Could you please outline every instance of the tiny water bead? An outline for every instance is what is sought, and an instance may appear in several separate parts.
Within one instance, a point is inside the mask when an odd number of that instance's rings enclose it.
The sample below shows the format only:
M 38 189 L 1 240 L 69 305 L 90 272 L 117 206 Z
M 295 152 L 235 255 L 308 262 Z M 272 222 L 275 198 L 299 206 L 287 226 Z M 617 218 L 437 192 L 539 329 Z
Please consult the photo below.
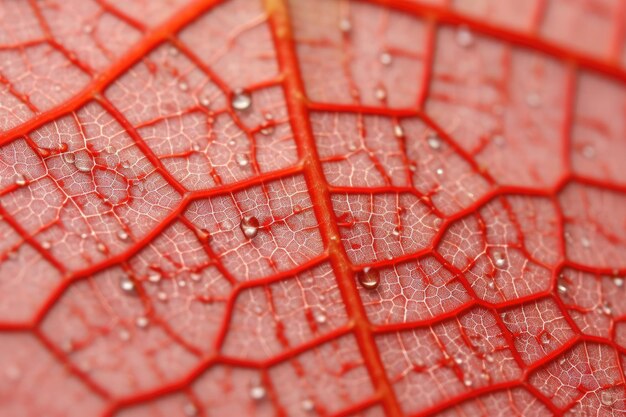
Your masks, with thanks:
M 607 390 L 603 390 L 600 395 L 601 403 L 606 406 L 610 406 L 614 404 L 615 402 L 615 398 L 612 392 Z
M 129 236 L 127 232 L 123 230 L 119 230 L 117 233 L 117 236 L 119 240 L 124 241 L 128 240 Z
M 393 130 L 394 128 L 394 136 L 398 138 L 400 138 L 404 137 L 404 130 L 400 124 L 395 124 Z
M 72 152 L 67 152 L 63 154 L 62 157 L 65 162 L 69 164 L 74 164 L 75 162 L 75 154 Z
M 618 278 L 614 278 L 613 282 L 618 288 L 622 288 L 624 284 L 624 279 L 620 277 L 616 277 Z
M 468 27 L 464 26 L 459 26 L 456 33 L 456 40 L 459 46 L 466 48 L 472 45 L 474 41 L 474 37 L 472 33 Z
M 145 328 L 147 327 L 149 323 L 149 319 L 148 318 L 144 316 L 141 316 L 137 318 L 135 322 L 136 326 L 140 328 Z
M 428 135 L 427 142 L 429 147 L 434 150 L 438 150 L 440 149 L 442 145 L 441 140 L 438 136 L 434 135 L 430 135 L 429 137 Z
M 127 276 L 123 276 L 120 280 L 119 284 L 121 289 L 125 292 L 129 293 L 134 291 L 135 289 L 135 285 L 133 281 Z
M 506 260 L 503 254 L 499 252 L 495 252 L 494 254 L 494 258 L 495 264 L 498 268 L 503 268 L 506 264 Z
M 237 154 L 235 157 L 237 163 L 240 167 L 244 167 L 248 165 L 249 163 L 249 159 L 247 155 L 245 154 Z
M 310 399 L 306 399 L 302 401 L 301 405 L 303 410 L 307 412 L 310 412 L 314 410 L 315 409 L 315 405 L 313 401 Z
M 257 234 L 259 229 L 260 224 L 258 219 L 253 216 L 244 216 L 242 220 L 240 225 L 241 229 L 244 234 L 244 236 L 250 239 L 254 238 Z
M 15 184 L 18 186 L 22 186 L 26 185 L 26 179 L 24 175 L 18 173 L 18 174 L 15 175 L 14 180 Z
M 266 389 L 261 385 L 255 385 L 250 388 L 250 397 L 255 400 L 260 400 L 266 397 Z
M 382 52 L 379 58 L 381 63 L 381 64 L 386 65 L 386 66 L 391 64 L 393 59 L 391 54 L 387 52 Z
M 342 18 L 339 23 L 339 28 L 342 32 L 346 33 L 351 31 L 352 27 L 351 21 L 350 20 L 346 18 Z
M 252 103 L 252 98 L 250 94 L 242 89 L 235 90 L 231 99 L 231 104 L 234 109 L 240 111 L 245 110 L 250 108 Z
M 369 267 L 365 267 L 358 275 L 359 282 L 363 288 L 368 289 L 373 289 L 377 288 L 380 282 L 380 274 L 378 270 L 374 270 Z
M 75 158 L 74 165 L 78 171 L 85 173 L 90 172 L 94 165 L 92 160 L 90 156 L 87 151 L 83 150 L 75 153 Z

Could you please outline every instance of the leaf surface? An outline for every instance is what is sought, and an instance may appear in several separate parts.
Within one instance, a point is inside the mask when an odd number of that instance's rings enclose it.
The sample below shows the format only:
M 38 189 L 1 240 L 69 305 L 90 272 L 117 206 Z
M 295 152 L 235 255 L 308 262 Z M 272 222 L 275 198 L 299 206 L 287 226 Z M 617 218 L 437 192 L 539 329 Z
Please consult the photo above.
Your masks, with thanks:
M 29 1 L 1 0 L 0 13 L 0 414 L 10 416 L 365 416 L 618 416 L 626 412 L 626 309 L 624 281 L 626 274 L 626 123 L 625 1 L 618 0 L 289 0 Z

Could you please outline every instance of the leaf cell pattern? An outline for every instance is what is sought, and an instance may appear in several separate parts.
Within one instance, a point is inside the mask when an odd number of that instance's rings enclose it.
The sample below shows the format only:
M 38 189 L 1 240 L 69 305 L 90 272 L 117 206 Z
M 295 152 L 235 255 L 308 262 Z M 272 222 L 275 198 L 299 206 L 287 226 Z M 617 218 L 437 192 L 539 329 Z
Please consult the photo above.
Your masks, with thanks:
M 621 0 L 241 0 L 113 1 L 1 0 L 0 15 L 0 414 L 9 416 L 366 416 L 617 416 L 626 413 L 626 302 L 626 177 L 623 109 L 626 103 L 626 3 Z

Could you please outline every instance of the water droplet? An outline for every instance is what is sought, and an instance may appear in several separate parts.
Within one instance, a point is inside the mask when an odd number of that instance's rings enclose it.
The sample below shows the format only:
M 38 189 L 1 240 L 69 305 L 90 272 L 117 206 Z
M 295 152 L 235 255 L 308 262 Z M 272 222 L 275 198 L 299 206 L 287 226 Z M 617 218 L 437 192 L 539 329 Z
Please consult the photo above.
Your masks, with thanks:
M 378 100 L 382 101 L 386 99 L 387 95 L 387 93 L 384 87 L 382 86 L 377 86 L 375 90 L 375 96 Z
M 204 97 L 200 98 L 200 103 L 203 107 L 207 108 L 209 107 L 211 103 L 210 99 L 206 96 L 202 96 Z
M 541 104 L 541 97 L 538 93 L 534 92 L 532 92 L 527 95 L 526 99 L 526 103 L 529 107 L 534 108 L 538 108 Z
M 382 52 L 379 58 L 381 63 L 381 64 L 386 65 L 386 66 L 391 64 L 393 59 L 391 54 L 387 52 Z
M 442 145 L 441 140 L 438 136 L 434 135 L 432 135 L 427 138 L 427 142 L 430 148 L 434 150 L 438 150 L 440 149 Z
M 179 287 L 186 287 L 187 283 L 184 279 L 179 279 L 177 283 Z
M 560 294 L 564 294 L 567 293 L 568 289 L 566 282 L 563 278 L 560 278 L 557 283 L 557 290 Z
M 62 155 L 64 161 L 69 164 L 74 164 L 76 158 L 73 152 L 67 152 Z
M 119 230 L 117 233 L 117 235 L 118 239 L 124 241 L 128 240 L 129 236 L 127 232 L 123 230 Z
M 202 278 L 201 274 L 197 273 L 191 273 L 189 276 L 190 280 L 194 282 L 199 282 Z
M 495 287 L 495 283 L 492 281 L 491 280 L 488 284 L 488 286 L 490 289 L 494 289 Z
M 461 358 L 457 357 L 456 358 L 455 356 L 454 361 L 457 365 L 461 365 L 463 361 L 462 360 Z
M 167 293 L 163 292 L 164 291 L 159 291 L 157 294 L 157 299 L 162 302 L 166 302 L 168 300 L 168 296 Z
M 41 243 L 41 247 L 46 250 L 50 249 L 51 247 L 51 243 L 48 241 L 44 241 Z
M 497 134 L 492 137 L 493 144 L 494 143 L 496 146 L 503 147 L 506 143 L 504 136 Z
M 264 122 L 261 126 L 260 132 L 261 134 L 266 136 L 272 134 L 274 130 L 274 126 L 271 124 L 267 122 Z
M 131 167 L 131 163 L 127 160 L 123 161 L 122 161 L 121 165 L 123 169 L 124 168 L 127 169 Z
M 107 253 L 108 251 L 107 247 L 101 242 L 99 242 L 98 244 L 97 242 L 96 248 L 99 252 L 103 253 Z
M 495 265 L 499 268 L 503 268 L 506 264 L 506 260 L 504 256 L 500 253 L 499 252 L 495 252 L 494 255 L 495 261 Z
M 326 313 L 322 311 L 319 311 L 314 314 L 315 321 L 319 324 L 321 324 L 326 323 L 327 319 Z
M 440 176 L 444 174 L 444 172 L 443 168 L 437 168 L 435 172 L 436 172 L 437 175 L 441 175 Z
M 615 400 L 612 392 L 607 390 L 603 390 L 605 391 L 602 391 L 600 396 L 601 398 L 601 403 L 606 406 L 610 406 L 614 404 Z
M 464 385 L 467 387 L 469 387 L 473 385 L 473 383 L 469 378 L 464 380 Z
M 160 273 L 156 272 L 153 272 L 148 275 L 148 281 L 152 283 L 156 283 L 160 282 L 161 278 L 162 277 Z
M 250 388 L 250 397 L 255 400 L 260 400 L 266 397 L 266 389 L 261 385 L 257 385 Z
M 237 163 L 240 167 L 244 167 L 248 165 L 249 164 L 249 160 L 247 155 L 245 154 L 237 154 L 235 157 Z
M 149 322 L 148 318 L 144 316 L 141 316 L 136 319 L 136 326 L 140 328 L 145 328 L 148 326 Z
M 559 364 L 560 365 L 564 365 L 566 361 L 566 357 L 564 356 L 560 358 L 558 362 Z
M 24 175 L 18 173 L 18 174 L 15 175 L 14 180 L 15 184 L 18 186 L 22 186 L 26 185 L 26 179 L 24 176 Z
M 352 28 L 352 26 L 350 20 L 347 18 L 342 18 L 339 23 L 339 28 L 342 32 L 346 33 L 349 32 Z
M 240 227 L 244 234 L 244 236 L 250 239 L 254 238 L 257 234 L 259 229 L 259 222 L 257 218 L 253 216 L 244 216 L 241 222 Z
M 589 239 L 585 237 L 583 237 L 580 242 L 583 247 L 585 248 L 589 248 L 591 245 L 591 243 Z
M 540 342 L 545 345 L 550 343 L 551 339 L 551 337 L 548 332 L 543 332 L 540 336 Z
M 250 108 L 252 103 L 252 99 L 249 93 L 241 89 L 235 90 L 231 100 L 231 104 L 234 109 L 242 111 Z
M 365 267 L 362 272 L 361 271 L 358 275 L 359 284 L 366 289 L 375 289 L 379 285 L 380 281 L 380 275 L 378 270 L 373 270 L 369 267 Z
M 78 171 L 86 173 L 86 172 L 90 172 L 94 164 L 90 156 L 87 151 L 82 150 L 75 153 L 75 159 L 74 164 Z
M 133 281 L 127 276 L 123 276 L 120 280 L 120 288 L 125 292 L 133 292 L 135 289 L 135 285 Z
M 485 360 L 489 363 L 493 363 L 494 361 L 494 357 L 490 354 L 486 354 L 485 356 Z
M 198 410 L 195 404 L 189 402 L 184 405 L 183 410 L 186 416 L 192 417 L 197 415 L 198 414 Z
M 395 124 L 393 130 L 394 128 L 394 135 L 398 138 L 404 137 L 404 130 L 400 124 Z
M 300 205 L 296 204 L 293 208 L 293 213 L 296 214 L 300 214 L 303 210 L 303 209 Z
M 309 412 L 314 410 L 315 406 L 312 400 L 308 399 L 306 399 L 302 401 L 301 405 L 303 410 Z
M 459 46 L 466 48 L 472 45 L 474 41 L 474 37 L 472 33 L 467 26 L 459 26 L 456 32 L 456 40 Z
M 616 277 L 618 278 L 614 278 L 613 283 L 619 288 L 623 287 L 624 283 L 624 279 L 620 277 Z
M 392 231 L 392 235 L 397 236 L 401 235 L 400 234 L 400 230 L 401 228 L 400 226 L 396 226 Z
M 119 337 L 122 341 L 126 341 L 130 340 L 130 336 L 131 336 L 128 330 L 124 329 L 123 329 L 119 331 L 118 335 Z
M 169 54 L 172 56 L 178 56 L 179 54 L 179 52 L 177 48 L 173 46 L 170 46 L 168 49 Z
M 603 304 L 601 309 L 604 314 L 607 315 L 607 316 L 612 314 L 612 310 L 611 305 L 607 302 L 605 301 Z
M 178 86 L 181 91 L 185 92 L 189 90 L 189 86 L 186 81 L 183 81 L 179 82 Z

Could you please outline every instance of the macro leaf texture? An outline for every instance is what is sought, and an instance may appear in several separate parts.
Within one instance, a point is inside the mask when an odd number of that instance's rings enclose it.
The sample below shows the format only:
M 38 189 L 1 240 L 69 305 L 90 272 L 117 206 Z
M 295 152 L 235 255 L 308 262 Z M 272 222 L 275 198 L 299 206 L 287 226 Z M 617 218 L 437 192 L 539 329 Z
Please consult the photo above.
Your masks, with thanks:
M 9 417 L 466 416 L 624 416 L 626 407 L 626 0 L 0 0 L 0 415 Z

